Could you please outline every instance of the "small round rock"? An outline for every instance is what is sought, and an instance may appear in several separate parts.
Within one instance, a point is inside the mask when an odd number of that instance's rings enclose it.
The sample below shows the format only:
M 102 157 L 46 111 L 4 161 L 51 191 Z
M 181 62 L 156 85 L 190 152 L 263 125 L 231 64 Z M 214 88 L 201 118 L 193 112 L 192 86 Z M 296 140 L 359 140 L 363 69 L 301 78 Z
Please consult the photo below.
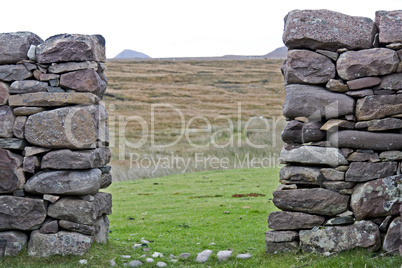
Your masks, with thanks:
M 138 267 L 142 265 L 143 263 L 141 261 L 137 260 L 135 260 L 131 261 L 128 265 L 130 267 Z
M 244 253 L 246 254 L 238 254 L 236 257 L 236 258 L 241 259 L 248 259 L 252 257 L 252 255 L 248 253 Z
M 167 264 L 163 262 L 157 262 L 156 266 L 159 267 L 167 267 Z

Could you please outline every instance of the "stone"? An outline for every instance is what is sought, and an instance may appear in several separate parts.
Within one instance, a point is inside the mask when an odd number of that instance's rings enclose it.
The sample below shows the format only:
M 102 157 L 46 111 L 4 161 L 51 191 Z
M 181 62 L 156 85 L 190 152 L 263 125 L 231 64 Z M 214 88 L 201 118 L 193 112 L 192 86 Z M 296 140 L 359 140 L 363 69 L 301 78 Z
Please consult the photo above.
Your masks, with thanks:
M 179 258 L 182 259 L 187 259 L 192 255 L 189 253 L 183 253 L 179 255 Z
M 0 106 L 0 138 L 11 138 L 14 136 L 13 132 L 13 128 L 15 120 L 15 117 L 10 107 L 6 105 L 2 105 L 4 106 Z
M 67 195 L 89 195 L 96 194 L 100 189 L 101 171 L 98 169 L 91 169 L 80 171 L 76 170 L 70 171 L 66 170 L 48 171 L 37 173 L 26 182 L 24 189 L 27 192 L 35 194 L 44 194 Z
M 379 230 L 382 232 L 386 232 L 392 221 L 393 217 L 394 216 L 387 216 L 384 221 L 383 220 L 379 227 Z
M 381 153 L 380 152 L 379 158 L 383 161 L 398 161 L 402 160 L 402 151 L 386 151 Z
M 41 38 L 35 34 L 30 32 L 14 32 L 10 33 L 0 33 L 0 64 L 13 64 L 19 62 L 19 61 L 28 59 L 27 53 L 31 45 L 37 45 L 43 42 Z
M 22 139 L 24 139 L 24 135 L 25 125 L 27 118 L 26 116 L 20 116 L 16 117 L 14 122 L 13 129 L 13 133 L 15 137 Z
M 205 250 L 200 253 L 198 253 L 195 261 L 199 263 L 206 263 L 204 262 L 208 261 L 209 257 L 211 256 L 213 252 L 210 250 Z
M 330 136 L 329 140 L 332 146 L 337 147 L 342 147 L 358 149 L 366 149 L 378 151 L 398 150 L 402 150 L 402 142 L 401 135 L 396 133 L 381 133 L 362 131 L 348 130 L 344 130 L 335 133 Z
M 13 111 L 14 115 L 19 116 L 27 116 L 44 111 L 46 110 L 42 107 L 16 107 L 18 108 L 14 108 Z
M 393 118 L 386 118 L 382 119 L 376 119 L 368 121 L 363 121 L 356 123 L 355 128 L 358 129 L 366 129 L 369 131 L 382 131 L 389 130 L 398 129 L 402 128 L 402 121 L 401 119 Z
M 24 148 L 23 155 L 27 157 L 30 156 L 32 156 L 44 153 L 50 151 L 50 149 L 46 148 L 38 147 L 34 147 L 28 146 Z
M 57 107 L 71 105 L 84 105 L 99 104 L 99 98 L 95 95 L 91 93 L 61 93 L 39 92 L 36 93 L 32 93 L 12 95 L 9 98 L 9 105 L 13 107 L 18 106 L 25 106 L 48 107 Z
M 11 81 L 24 80 L 28 78 L 32 77 L 32 73 L 26 69 L 27 68 L 23 65 L 0 65 L 0 80 L 5 81 Z
M 350 164 L 350 165 L 348 170 L 345 175 L 345 180 L 353 182 L 363 182 L 376 179 L 381 178 L 387 177 L 392 175 L 396 172 L 397 166 L 397 162 L 379 162 L 375 163 L 363 162 L 354 162 Z
M 95 195 L 95 200 L 91 202 L 82 200 L 78 197 L 63 197 L 58 200 L 55 204 L 50 204 L 48 208 L 48 215 L 54 218 L 62 220 L 66 220 L 78 223 L 84 224 L 93 225 L 97 219 L 101 216 L 105 214 L 107 215 L 111 214 L 112 200 L 111 195 L 107 193 L 100 192 Z
M 112 183 L 113 179 L 112 181 L 112 176 L 110 172 L 105 172 L 107 173 L 102 173 L 100 185 L 100 189 L 105 189 L 109 187 Z
M 46 63 L 69 62 L 73 61 L 77 62 L 86 61 L 96 61 L 105 62 L 106 58 L 105 53 L 105 39 L 100 35 L 90 35 L 68 34 L 62 34 L 53 36 L 47 39 L 42 43 L 37 46 L 36 54 L 37 62 L 40 63 Z
M 382 80 L 378 77 L 362 77 L 364 78 L 359 78 L 354 80 L 348 81 L 346 82 L 349 88 L 349 90 L 355 90 L 367 88 L 371 88 L 372 87 L 380 84 Z
M 282 210 L 298 212 L 302 212 L 326 216 L 334 216 L 347 210 L 348 205 L 349 201 L 349 197 L 326 189 L 318 188 L 314 188 L 310 189 L 303 189 L 280 191 L 273 191 L 273 202 L 275 206 Z
M 71 106 L 38 113 L 30 116 L 27 121 L 25 127 L 25 136 L 28 142 L 39 147 L 52 148 L 87 149 L 96 147 L 96 142 L 98 138 L 98 129 L 99 123 L 97 120 L 99 111 L 98 106 L 89 105 L 91 106 Z
M 62 88 L 68 89 L 72 89 L 79 92 L 89 92 L 95 94 L 102 99 L 105 88 L 101 88 L 104 86 L 100 77 L 97 72 L 93 69 L 85 69 L 87 70 L 82 70 L 71 72 L 61 75 L 60 80 L 60 84 Z
M 289 143 L 305 143 L 323 140 L 326 136 L 325 132 L 321 131 L 320 128 L 322 126 L 322 122 L 315 121 L 307 123 L 302 123 L 296 120 L 292 120 L 287 124 L 282 132 L 281 137 L 284 142 Z
M 131 267 L 138 267 L 142 265 L 143 263 L 141 261 L 137 260 L 132 260 L 134 261 L 129 262 L 128 266 Z
M 402 244 L 402 231 L 401 233 L 402 227 L 402 217 L 396 217 L 391 223 L 385 236 L 383 245 L 382 249 L 386 252 L 394 254 L 399 254 L 399 248 Z
M 372 153 L 358 152 L 354 152 L 346 159 L 350 162 L 362 162 L 367 161 L 372 162 L 376 162 L 380 161 L 378 154 L 379 153 Z
M 268 227 L 275 230 L 290 230 L 309 229 L 315 226 L 320 226 L 325 222 L 325 217 L 299 212 L 278 211 L 274 211 L 269 214 L 268 219 Z
M 351 197 L 350 206 L 357 220 L 361 220 L 371 218 L 382 217 L 392 215 L 399 215 L 399 207 L 402 202 L 401 194 L 402 188 L 402 175 L 396 175 L 374 180 L 359 184 L 354 187 L 354 191 Z
M 95 229 L 94 241 L 98 243 L 107 243 L 107 242 L 109 238 L 109 220 L 107 216 L 106 215 L 102 215 L 104 216 L 101 216 L 96 220 L 94 225 Z
M 0 230 L 20 230 L 24 231 L 29 230 L 33 230 L 39 228 L 44 221 L 46 217 L 46 211 L 44 201 L 40 199 L 36 199 L 10 196 L 0 196 L 0 204 L 2 204 L 0 207 Z
M 14 256 L 18 255 L 19 252 L 26 247 L 28 241 L 28 237 L 25 233 L 18 231 L 6 231 L 4 232 L 0 232 L 0 241 L 5 239 L 6 243 L 4 254 L 6 256 Z
M 36 45 L 30 45 L 29 50 L 28 48 L 27 56 L 29 60 L 36 61 Z
M 53 220 L 44 223 L 39 230 L 40 233 L 45 234 L 53 234 L 58 232 L 59 230 L 59 226 L 58 222 L 59 221 Z
M 342 93 L 348 91 L 349 89 L 348 85 L 344 83 L 344 81 L 343 80 L 331 79 L 330 79 L 326 85 L 326 89 L 330 90 L 330 91 Z
M 379 30 L 379 42 L 384 44 L 402 42 L 402 35 L 401 31 L 402 25 L 402 10 L 389 11 L 385 11 L 381 10 L 382 11 L 376 11 L 375 16 L 375 23 Z
M 55 255 L 82 255 L 88 251 L 92 244 L 93 238 L 89 236 L 78 233 L 62 231 L 54 234 L 42 234 L 38 231 L 32 231 L 30 239 L 28 245 L 28 255 L 36 257 L 49 257 Z
M 59 224 L 60 227 L 69 231 L 81 233 L 83 234 L 92 236 L 95 235 L 95 227 L 96 226 L 92 225 L 81 224 L 65 220 L 61 220 L 60 219 Z
M 329 119 L 320 129 L 323 131 L 327 131 L 331 132 L 336 131 L 339 129 L 354 129 L 355 124 L 356 123 L 345 120 L 339 119 Z
M 380 119 L 389 116 L 400 114 L 402 113 L 402 94 L 395 95 L 381 95 L 369 96 L 358 100 L 356 104 L 356 117 L 358 121 L 362 121 L 376 119 Z
M 285 253 L 292 252 L 297 252 L 299 249 L 299 241 L 293 241 L 289 242 L 274 242 L 276 243 L 270 242 L 266 242 L 266 253 L 269 254 Z M 243 258 L 243 255 L 240 255 L 242 256 L 238 258 Z
M 346 92 L 347 95 L 356 98 L 362 98 L 368 96 L 374 95 L 374 91 L 371 89 L 364 89 L 362 90 L 358 90 L 350 91 Z
M 340 48 L 354 49 L 371 48 L 373 43 L 374 37 L 377 31 L 373 21 L 370 18 L 349 16 L 341 13 L 327 10 L 293 10 L 286 15 L 285 20 L 285 27 L 283 35 L 283 41 L 289 49 L 302 48 L 307 48 L 312 50 L 321 49 L 335 51 Z
M 316 49 L 318 50 L 314 51 L 325 56 L 329 58 L 334 61 L 336 61 L 338 59 L 339 55 L 337 52 L 330 51 L 326 50 Z
M 266 241 L 267 242 L 277 243 L 280 242 L 287 242 L 296 241 L 299 239 L 299 235 L 298 232 L 294 231 L 268 231 L 265 233 Z
M 43 73 L 39 75 L 41 76 L 40 77 L 39 80 L 42 81 L 46 81 L 59 80 L 60 76 L 59 74 L 47 73 Z M 48 68 L 50 68 L 54 65 L 52 65 Z
M 353 80 L 359 78 L 371 76 L 380 76 L 389 74 L 394 73 L 397 69 L 399 62 L 397 53 L 393 50 L 385 48 L 374 48 L 370 49 L 355 51 L 348 51 L 341 54 L 337 62 L 336 66 L 338 74 L 343 80 Z
M 369 221 L 360 221 L 352 225 L 344 226 L 333 226 L 322 228 L 314 228 L 311 230 L 303 230 L 299 232 L 300 237 L 301 247 L 304 252 L 317 252 L 321 253 L 326 252 L 339 252 L 359 248 L 364 248 L 370 251 L 375 251 L 379 249 L 381 245 L 381 237 L 377 225 Z
M 228 250 L 223 250 L 225 251 L 220 251 L 217 253 L 217 257 L 219 261 L 224 261 L 228 260 L 231 257 L 232 251 Z
M 299 147 L 293 146 L 286 146 L 281 149 L 280 159 L 281 163 L 286 164 L 307 164 L 324 165 L 328 165 L 334 167 L 341 165 L 345 165 L 349 163 L 338 148 L 327 147 L 309 146 L 303 146 Z
M 331 181 L 342 181 L 344 180 L 345 172 L 340 171 L 332 168 L 321 168 L 320 171 L 325 179 Z
M 25 172 L 34 174 L 36 171 L 40 166 L 40 159 L 36 156 L 26 156 L 28 157 L 24 157 L 23 166 L 23 171 Z
M 248 253 L 243 253 L 245 254 L 240 254 L 236 255 L 236 258 L 239 259 L 248 259 L 252 257 L 252 255 Z
M 323 179 L 323 175 L 321 173 L 319 168 L 312 167 L 298 166 L 294 166 L 288 165 L 281 168 L 280 173 L 280 182 L 283 184 L 297 184 L 316 185 L 320 185 Z
M 149 263 L 153 263 L 154 261 L 154 259 L 150 258 L 146 258 L 146 262 Z
M 81 70 L 92 69 L 97 70 L 98 68 L 98 63 L 94 61 L 85 61 L 83 62 L 73 62 L 53 63 L 50 67 L 49 65 L 48 71 L 52 74 L 58 74 L 76 71 Z
M 9 88 L 10 95 L 11 94 L 20 94 L 38 92 L 46 92 L 48 87 L 48 83 L 35 80 L 26 80 L 22 81 L 16 81 L 11 84 Z
M 355 185 L 356 184 L 352 182 L 338 181 L 325 181 L 321 184 L 324 189 L 328 189 L 335 192 L 339 192 L 346 189 L 352 189 Z
M 48 194 L 44 194 L 43 197 L 43 199 L 52 203 L 58 202 L 56 201 L 60 199 L 60 196 L 52 195 Z
M 324 88 L 317 86 L 294 84 L 285 86 L 286 92 L 286 96 L 283 108 L 283 115 L 288 118 L 293 119 L 302 116 L 307 117 L 311 120 L 321 120 L 323 117 L 328 119 L 333 118 L 337 118 L 343 115 L 354 113 L 354 105 L 355 101 L 350 97 L 343 94 L 329 91 Z M 304 104 L 309 103 L 309 106 Z
M 402 49 L 402 43 L 392 43 L 387 45 L 384 47 L 389 48 L 395 50 L 397 50 Z
M 381 77 L 381 82 L 377 87 L 376 85 L 375 89 L 380 89 L 395 90 L 401 90 L 402 88 L 402 73 L 395 73 L 385 76 Z
M 374 95 L 392 95 L 396 93 L 395 91 L 383 89 L 374 89 L 373 91 Z
M 0 149 L 0 194 L 11 193 L 16 190 L 22 188 L 25 182 L 25 177 L 23 173 L 21 168 L 23 159 L 22 157 L 9 151 L 4 149 Z
M 320 54 L 307 50 L 288 50 L 287 57 L 282 67 L 282 71 L 285 79 L 285 84 L 318 84 L 327 83 L 331 79 L 335 78 L 335 66 L 329 58 Z
M 160 262 L 162 261 L 158 262 L 157 262 L 156 266 L 159 267 L 167 267 L 168 265 L 164 262 Z
M 7 84 L 8 83 L 0 82 L 0 106 L 2 105 L 6 105 L 8 103 L 9 91 L 9 85 Z
M 85 150 L 73 151 L 68 149 L 56 150 L 50 152 L 43 156 L 41 164 L 41 169 L 86 169 L 99 168 L 104 166 L 110 162 L 111 154 L 109 147 L 103 147 L 90 150 Z
M 354 217 L 350 216 L 343 216 L 345 217 L 337 216 L 339 217 L 332 218 L 328 220 L 325 224 L 327 226 L 331 226 L 348 225 L 353 224 L 355 221 Z
M 15 138 L 7 138 L 3 139 L 0 139 L 0 148 L 6 149 L 19 150 L 23 150 L 28 144 L 26 141 L 26 140 Z

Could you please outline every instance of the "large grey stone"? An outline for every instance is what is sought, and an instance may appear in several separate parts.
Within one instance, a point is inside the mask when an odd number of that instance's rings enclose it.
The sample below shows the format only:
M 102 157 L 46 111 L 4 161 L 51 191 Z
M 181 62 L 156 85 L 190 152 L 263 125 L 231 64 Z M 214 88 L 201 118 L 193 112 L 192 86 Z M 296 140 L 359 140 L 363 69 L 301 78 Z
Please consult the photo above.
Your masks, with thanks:
M 17 106 L 52 107 L 57 107 L 71 105 L 82 105 L 99 104 L 99 98 L 95 95 L 91 93 L 63 93 L 39 92 L 34 93 L 30 93 L 13 95 L 9 96 L 9 105 L 13 107 Z
M 396 217 L 391 223 L 386 234 L 383 245 L 383 250 L 394 254 L 399 254 L 399 248 L 402 244 L 402 217 Z
M 78 223 L 84 224 L 93 225 L 97 219 L 101 216 L 105 214 L 111 214 L 112 198 L 110 194 L 104 193 L 97 193 L 93 202 L 83 200 L 77 197 L 63 197 L 59 199 L 56 203 L 49 205 L 48 210 L 48 215 L 52 217 L 57 219 L 66 220 Z
M 91 235 L 91 236 L 95 235 L 95 227 L 96 226 L 92 225 L 81 224 L 65 220 L 61 220 L 60 219 L 59 224 L 60 227 L 69 231 L 78 232 L 87 235 Z
M 107 147 L 104 147 L 91 150 L 83 150 L 73 151 L 68 149 L 58 150 L 52 151 L 43 156 L 41 164 L 42 169 L 84 169 L 99 168 L 105 166 L 110 161 L 111 155 L 110 149 Z
M 379 158 L 383 161 L 398 161 L 402 160 L 402 151 L 385 151 L 381 153 L 380 152 Z
M 291 49 L 298 48 L 307 48 L 311 50 L 320 49 L 335 51 L 340 48 L 357 49 L 368 48 L 372 47 L 374 36 L 376 33 L 376 27 L 371 19 L 363 17 L 355 17 L 332 11 L 326 10 L 292 10 L 285 18 L 285 27 L 283 35 L 283 41 L 287 47 Z
M 4 232 L 0 232 L 0 240 L 6 240 L 6 244 L 4 252 L 5 257 L 6 256 L 15 256 L 23 249 L 24 249 L 28 241 L 28 237 L 25 233 L 18 231 L 6 231 Z
M 385 118 L 383 119 L 373 119 L 375 120 L 357 122 L 355 126 L 356 129 L 366 129 L 369 131 L 382 131 L 396 129 L 401 129 L 402 127 L 402 121 L 401 119 L 393 118 Z
M 106 84 L 102 83 L 102 79 L 94 69 L 85 69 L 87 70 L 82 70 L 71 72 L 61 75 L 60 80 L 60 87 L 68 89 L 72 89 L 79 92 L 89 92 L 94 94 L 101 98 L 102 98 L 106 88 Z
M 397 90 L 398 90 L 402 89 L 402 73 L 394 73 L 396 74 L 391 74 L 383 77 L 382 76 L 380 85 L 379 85 L 374 88 L 378 89 Z
M 358 121 L 377 119 L 383 118 L 389 116 L 400 114 L 402 113 L 402 94 L 398 94 L 394 95 L 380 95 L 368 96 L 364 98 L 358 100 L 356 104 L 356 117 Z
M 286 92 L 286 96 L 283 108 L 283 115 L 288 118 L 293 119 L 296 117 L 306 117 L 313 121 L 317 120 L 321 120 L 321 118 L 337 118 L 343 115 L 354 114 L 354 99 L 344 94 L 329 91 L 322 87 L 297 84 L 293 84 L 285 86 Z
M 94 225 L 95 233 L 94 238 L 95 242 L 100 243 L 107 243 L 107 242 L 109 238 L 109 220 L 107 216 L 106 215 L 102 215 L 104 216 L 101 216 L 96 220 Z
M 88 251 L 91 246 L 93 242 L 93 237 L 85 235 L 78 233 L 71 232 L 61 231 L 55 234 L 42 234 L 38 231 L 32 231 L 30 239 L 28 245 L 28 253 L 30 256 L 41 257 L 49 257 L 53 255 L 82 255 Z
M 28 60 L 27 53 L 31 45 L 37 45 L 43 42 L 41 38 L 35 34 L 30 32 L 14 32 L 10 33 L 0 33 L 0 64 L 11 64 L 16 63 L 22 60 Z
M 0 107 L 0 138 L 10 138 L 14 136 L 13 132 L 13 128 L 15 120 L 15 117 L 12 110 L 10 106 L 4 105 Z
M 302 166 L 294 166 L 288 165 L 283 167 L 280 171 L 280 182 L 284 184 L 300 184 L 305 185 L 303 184 L 312 185 L 320 185 L 324 177 L 323 176 L 319 168 Z
M 371 181 L 365 183 L 357 184 L 354 189 L 351 199 L 350 206 L 354 213 L 356 219 L 360 220 L 399 214 L 399 207 L 402 202 L 402 175 L 397 175 Z
M 323 123 L 318 121 L 305 123 L 295 120 L 291 120 L 285 127 L 281 134 L 282 140 L 287 143 L 305 143 L 323 140 L 327 134 L 320 130 Z
M 97 70 L 98 69 L 98 65 L 96 62 L 92 61 L 87 61 L 83 62 L 71 62 L 55 63 L 50 66 L 49 65 L 48 71 L 51 73 L 57 74 L 75 71 L 89 69 L 93 69 Z
M 313 188 L 311 189 L 307 189 L 285 190 L 273 192 L 273 204 L 280 209 L 287 211 L 302 212 L 326 216 L 334 216 L 347 210 L 349 201 L 349 197 L 326 189 L 318 188 Z
M 318 252 L 322 253 L 327 252 L 339 252 L 359 248 L 364 248 L 370 251 L 375 251 L 381 247 L 381 238 L 378 226 L 369 221 L 360 221 L 352 225 L 344 226 L 335 226 L 320 228 L 314 228 L 311 230 L 303 230 L 299 232 L 302 251 L 308 252 Z
M 86 61 L 98 61 L 103 62 L 106 60 L 105 53 L 105 39 L 100 35 L 90 35 L 68 34 L 63 34 L 59 35 L 56 35 L 49 38 L 37 46 L 36 55 L 38 63 L 51 63 L 75 61 L 75 62 Z
M 91 195 L 95 194 L 99 191 L 101 178 L 101 171 L 98 169 L 89 169 L 91 170 L 77 171 L 68 171 L 64 170 L 60 171 L 48 171 L 37 173 L 27 181 L 24 188 L 26 192 L 37 194 L 45 194 L 68 195 Z
M 285 79 L 285 84 L 318 84 L 327 83 L 331 79 L 335 77 L 335 66 L 329 58 L 323 55 L 307 50 L 289 50 L 285 61 L 282 67 L 282 71 Z
M 309 146 L 286 146 L 281 150 L 280 159 L 281 163 L 287 163 L 303 164 L 324 165 L 328 165 L 334 167 L 341 165 L 345 165 L 349 163 L 338 148 L 327 147 Z
M 363 149 L 379 151 L 396 150 L 402 150 L 402 139 L 400 134 L 396 133 L 382 133 L 362 131 L 345 130 L 334 133 L 330 136 L 329 140 L 332 146 L 346 148 Z
M 0 139 L 0 148 L 6 149 L 19 150 L 23 150 L 28 144 L 26 141 L 26 140 L 15 138 L 3 138 L 5 139 Z
M 43 199 L 38 199 L 26 198 L 10 196 L 0 196 L 0 230 L 33 230 L 38 228 L 44 221 L 46 217 L 46 211 Z
M 18 65 L 0 65 L 0 80 L 5 81 L 11 81 L 24 80 L 28 78 L 32 77 L 32 73 L 29 71 L 27 69 L 24 65 L 20 64 Z
M 280 242 L 287 242 L 296 241 L 299 239 L 299 235 L 298 232 L 294 231 L 268 231 L 265 233 L 266 237 L 266 242 L 271 242 L 275 243 Z
M 278 211 L 274 211 L 269 214 L 268 219 L 268 227 L 275 230 L 291 230 L 308 229 L 312 228 L 316 226 L 322 226 L 325 220 L 325 217 L 299 212 Z
M 48 83 L 35 80 L 26 80 L 22 81 L 16 81 L 11 84 L 9 90 L 10 93 L 13 94 L 34 93 L 32 92 L 46 92 L 48 87 Z
M 375 23 L 379 30 L 379 43 L 402 43 L 402 30 L 401 32 L 402 24 L 402 10 L 389 11 L 385 11 L 381 10 L 382 11 L 376 11 L 375 18 Z
M 25 127 L 25 136 L 28 142 L 34 145 L 47 148 L 58 148 L 83 149 L 94 148 L 98 139 L 99 113 L 99 107 L 91 105 L 92 106 L 71 106 L 43 112 L 32 115 L 28 118 Z
M 25 177 L 23 172 L 21 168 L 22 164 L 22 157 L 9 151 L 4 149 L 0 149 L 0 194 L 11 193 L 16 190 L 22 188 L 25 182 Z
M 345 178 L 346 181 L 355 182 L 363 182 L 386 177 L 394 175 L 397 169 L 398 163 L 396 162 L 379 162 L 375 163 L 365 162 L 354 162 L 350 164 L 349 168 L 346 173 Z
M 393 50 L 385 48 L 372 48 L 374 49 L 369 49 L 357 51 L 348 51 L 341 54 L 337 62 L 337 71 L 340 77 L 345 80 L 351 80 L 363 77 L 385 75 L 390 74 L 396 71 L 399 63 L 399 59 L 397 53 Z

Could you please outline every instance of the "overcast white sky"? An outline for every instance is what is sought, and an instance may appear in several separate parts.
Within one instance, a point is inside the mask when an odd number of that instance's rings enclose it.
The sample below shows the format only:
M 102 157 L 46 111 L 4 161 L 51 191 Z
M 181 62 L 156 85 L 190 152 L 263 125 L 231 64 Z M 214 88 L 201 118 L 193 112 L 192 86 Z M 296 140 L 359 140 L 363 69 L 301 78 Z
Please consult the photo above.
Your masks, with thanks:
M 110 1 L 100 0 L 68 0 L 64 1 L 48 0 L 11 0 L 1 2 L 0 32 L 29 31 L 34 32 L 44 39 L 56 34 L 65 33 L 102 34 L 106 39 L 106 52 L 108 58 L 112 58 L 125 49 L 130 49 L 145 53 L 152 57 L 218 56 L 229 54 L 246 55 L 263 55 L 283 45 L 281 37 L 283 29 L 283 18 L 292 9 L 329 9 L 351 15 L 368 17 L 374 19 L 376 10 L 402 10 L 402 0 L 367 0 L 363 1 L 349 0 L 281 0 L 277 1 L 267 0 L 117 0 Z

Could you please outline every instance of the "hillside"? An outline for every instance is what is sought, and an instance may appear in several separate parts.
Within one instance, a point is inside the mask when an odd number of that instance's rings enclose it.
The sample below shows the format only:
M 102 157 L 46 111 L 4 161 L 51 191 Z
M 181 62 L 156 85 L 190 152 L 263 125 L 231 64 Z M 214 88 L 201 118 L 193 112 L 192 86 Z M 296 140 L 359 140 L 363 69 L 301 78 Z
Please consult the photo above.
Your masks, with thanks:
M 114 57 L 114 59 L 130 59 L 135 58 L 146 59 L 150 59 L 151 57 L 143 53 L 132 50 L 126 49 L 124 50 Z

